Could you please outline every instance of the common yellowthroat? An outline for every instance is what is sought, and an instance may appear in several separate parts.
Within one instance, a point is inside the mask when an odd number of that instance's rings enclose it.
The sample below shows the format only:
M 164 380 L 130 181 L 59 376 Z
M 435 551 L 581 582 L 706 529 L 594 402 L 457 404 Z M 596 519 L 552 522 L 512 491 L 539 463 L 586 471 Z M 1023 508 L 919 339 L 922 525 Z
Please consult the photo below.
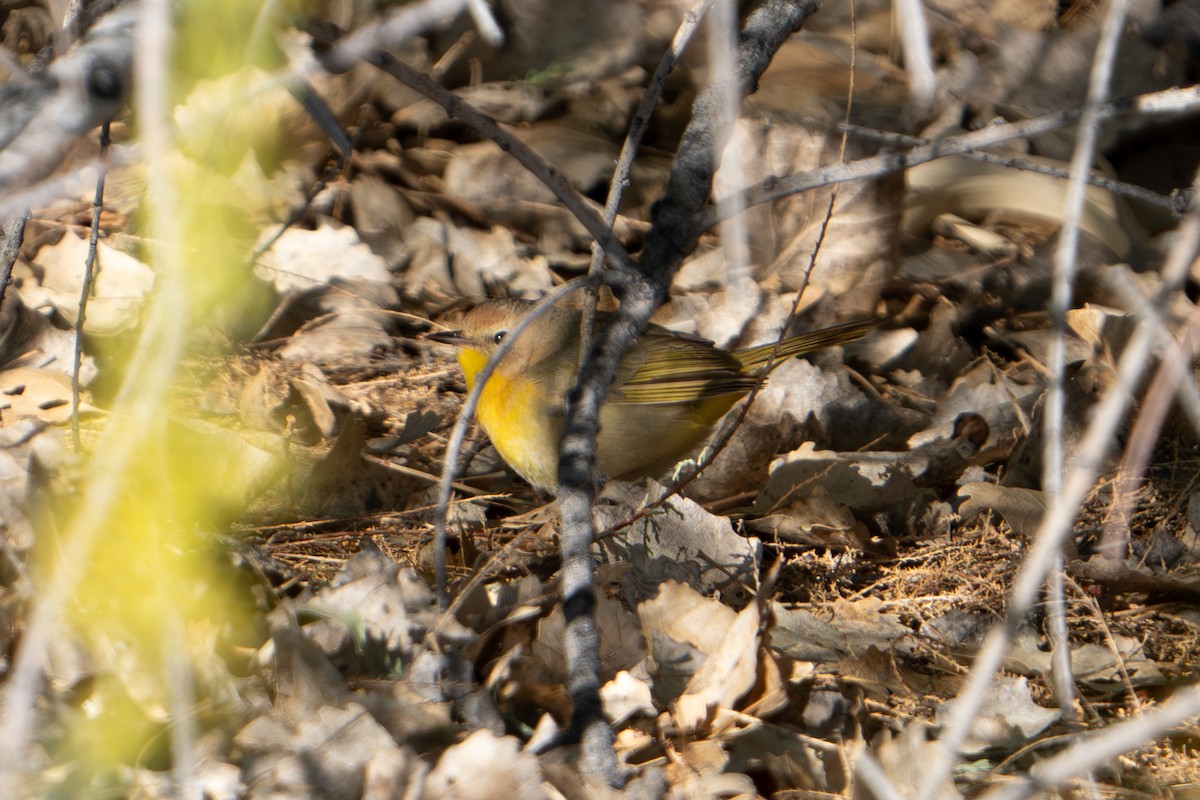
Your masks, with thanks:
M 876 320 L 865 320 L 798 335 L 778 342 L 734 351 L 721 350 L 708 340 L 651 325 L 622 360 L 617 376 L 602 406 L 596 456 L 600 471 L 610 479 L 660 475 L 690 453 L 710 433 L 719 419 L 739 400 L 764 381 L 769 372 L 791 357 L 860 338 L 879 324 Z M 481 392 L 476 413 L 479 423 L 507 464 L 534 486 L 548 493 L 557 492 L 558 448 L 564 425 L 565 397 L 575 381 L 579 364 L 581 311 L 553 307 L 530 325 L 500 362 Z M 469 390 L 490 357 L 533 306 L 529 301 L 489 300 L 465 314 L 461 329 L 430 334 L 427 338 L 458 347 L 457 357 Z

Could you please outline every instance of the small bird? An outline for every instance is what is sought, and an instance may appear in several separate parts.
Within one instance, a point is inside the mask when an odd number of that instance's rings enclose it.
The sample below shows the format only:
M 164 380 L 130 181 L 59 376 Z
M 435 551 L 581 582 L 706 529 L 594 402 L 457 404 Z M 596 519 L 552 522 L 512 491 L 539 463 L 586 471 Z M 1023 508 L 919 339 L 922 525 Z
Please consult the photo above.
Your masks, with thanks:
M 861 338 L 879 324 L 872 318 L 790 337 L 774 343 L 732 351 L 722 350 L 706 339 L 651 325 L 623 359 L 601 409 L 596 455 L 599 469 L 606 478 L 630 478 L 661 475 L 690 453 L 708 436 L 722 416 L 788 358 Z M 581 311 L 552 307 L 528 327 L 497 366 L 479 397 L 476 418 L 505 462 L 536 488 L 551 494 L 557 493 L 558 451 L 565 420 L 565 398 L 576 379 L 579 365 Z M 428 334 L 429 339 L 454 346 L 469 390 L 493 353 L 533 306 L 532 302 L 505 299 L 485 301 L 464 315 L 461 329 Z

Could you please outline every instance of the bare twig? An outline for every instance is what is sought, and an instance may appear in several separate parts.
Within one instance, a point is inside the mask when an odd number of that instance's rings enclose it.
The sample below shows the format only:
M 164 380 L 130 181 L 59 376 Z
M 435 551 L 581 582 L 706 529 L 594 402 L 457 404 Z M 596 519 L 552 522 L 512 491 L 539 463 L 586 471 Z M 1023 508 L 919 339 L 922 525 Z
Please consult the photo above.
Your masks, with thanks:
M 1016 579 L 1002 624 L 991 631 L 980 648 L 963 689 L 953 703 L 919 797 L 929 798 L 942 778 L 950 773 L 957 752 L 983 702 L 986 690 L 1002 660 L 1007 645 L 1036 601 L 1039 590 L 1065 539 L 1070 534 L 1075 516 L 1102 466 L 1113 441 L 1114 434 L 1123 423 L 1135 389 L 1149 364 L 1149 354 L 1157 339 L 1151 326 L 1143 323 L 1133 333 L 1120 360 L 1114 385 L 1098 405 L 1072 459 L 1066 469 L 1061 493 L 1047 497 L 1049 505 Z M 1178 235 L 1162 269 L 1164 285 L 1155 301 L 1161 305 L 1180 287 L 1200 246 L 1200 205 L 1194 204 L 1181 223 Z M 1192 189 L 1200 189 L 1199 177 Z
M 505 38 L 502 30 L 493 15 L 490 8 L 484 0 L 467 0 L 467 8 L 483 40 L 493 47 L 500 47 L 504 42 Z
M 767 179 L 758 185 L 742 190 L 747 208 L 805 191 L 844 182 L 880 176 L 903 170 L 944 156 L 962 154 L 1016 139 L 1032 137 L 1076 124 L 1082 116 L 1082 109 L 1073 109 L 1017 122 L 991 126 L 959 136 L 951 137 L 900 153 L 888 153 L 783 177 Z M 1095 111 L 1101 120 L 1118 115 L 1140 114 L 1147 115 L 1180 113 L 1200 106 L 1200 85 L 1139 95 L 1133 98 L 1106 103 Z M 719 222 L 722 216 L 717 208 L 711 208 L 693 221 L 696 236 Z
M 290 212 L 287 219 L 280 223 L 270 236 L 260 242 L 250 254 L 247 260 L 247 264 L 253 266 L 266 253 L 271 250 L 274 246 L 290 228 L 299 222 L 309 210 L 313 201 L 327 187 L 329 182 L 341 172 L 346 162 L 346 155 L 339 154 L 326 168 L 323 173 L 312 185 L 307 187 L 303 201 Z
M 45 207 L 64 197 L 71 196 L 82 197 L 90 189 L 94 190 L 99 174 L 106 169 L 98 158 L 89 160 L 63 174 L 52 177 L 22 189 L 0 192 L 0 219 L 22 214 L 24 209 L 36 209 Z M 120 149 L 114 149 L 110 154 L 108 166 L 113 167 L 128 163 L 129 159 L 125 158 Z
M 592 511 L 595 498 L 593 473 L 599 410 L 622 357 L 647 325 L 650 316 L 665 297 L 671 278 L 696 241 L 694 220 L 706 203 L 722 147 L 719 119 L 722 109 L 715 90 L 711 86 L 699 96 L 677 152 L 665 194 L 652 209 L 652 227 L 644 244 L 638 275 L 620 294 L 621 305 L 598 335 L 600 346 L 592 349 L 581 366 L 579 378 L 568 398 L 565 428 L 560 447 L 558 503 L 563 527 L 563 557 L 562 580 L 566 626 L 564 645 L 569 669 L 567 686 L 574 709 L 571 729 L 581 737 L 585 769 L 616 784 L 620 780 L 611 748 L 612 732 L 602 716 L 599 698 L 598 636 L 593 614 L 596 603 L 591 548 L 595 533 Z M 816 3 L 768 0 L 749 17 L 739 40 L 738 86 L 743 93 L 751 90 L 784 40 L 816 9 Z
M 111 120 L 119 111 L 130 80 L 133 48 L 131 43 L 136 16 L 131 9 L 121 9 L 103 18 L 79 46 L 52 64 L 45 74 L 31 83 L 6 84 L 0 111 L 0 188 L 7 190 L 28 186 L 44 178 L 60 165 L 79 139 L 104 121 Z
M 170 734 L 171 756 L 171 770 L 176 796 L 183 798 L 197 798 L 202 796 L 196 781 L 197 773 L 196 749 L 197 727 L 194 712 L 196 701 L 194 667 L 188 655 L 186 628 L 183 621 L 176 613 L 167 613 L 163 619 L 162 660 L 172 721 Z
M 1107 177 L 1089 170 L 1084 177 L 1088 185 L 1104 189 L 1114 194 L 1126 197 L 1161 208 L 1178 217 L 1187 206 L 1181 206 L 1177 196 L 1166 196 L 1137 185 Z M 980 150 L 963 152 L 959 155 L 975 160 L 1016 170 L 1032 172 L 1066 180 L 1071 176 L 1070 170 L 1057 167 L 1024 157 L 1005 155 Z M 929 144 L 929 139 L 842 122 L 836 126 L 837 130 L 895 147 L 908 148 Z
M 864 748 L 855 758 L 853 766 L 855 781 L 868 791 L 874 800 L 905 800 L 894 787 L 882 765 Z M 860 796 L 857 791 L 854 796 Z
M 663 486 L 663 491 L 653 500 L 643 503 L 629 516 L 598 534 L 600 538 L 609 536 L 635 523 L 664 504 L 698 478 L 702 473 L 725 449 L 748 415 L 762 387 L 760 384 L 752 389 L 738 408 L 737 413 L 725 419 L 699 455 L 693 460 L 686 461 L 677 466 L 672 479 Z M 818 233 L 787 318 L 781 327 L 777 341 L 782 341 L 797 318 L 804 294 L 827 235 L 839 192 L 836 184 L 829 199 Z M 854 75 L 857 58 L 857 22 L 853 4 L 850 8 L 851 39 L 849 81 L 845 114 L 847 120 L 852 112 L 855 93 Z M 847 137 L 844 131 L 839 146 L 838 160 L 844 159 Z M 764 369 L 769 372 L 773 361 L 769 361 Z
M 1194 686 L 1180 692 L 1164 705 L 1093 735 L 1081 737 L 1078 742 L 1062 753 L 1039 763 L 1035 774 L 993 790 L 983 795 L 981 800 L 1022 800 L 1054 790 L 1080 775 L 1102 765 L 1123 753 L 1139 748 L 1171 731 L 1200 713 L 1200 687 Z
M 708 41 L 710 69 L 717 102 L 723 107 L 716 121 L 723 128 L 716 135 L 728 143 L 721 154 L 721 168 L 714 176 L 713 192 L 717 195 L 722 217 L 719 240 L 724 254 L 726 286 L 735 305 L 746 306 L 751 302 L 750 249 L 742 199 L 734 190 L 745 183 L 746 171 L 739 141 L 733 137 L 742 97 L 735 83 L 736 68 L 737 3 L 732 0 L 718 0 L 710 21 Z
M 1163 353 L 1159 367 L 1142 400 L 1137 418 L 1127 438 L 1128 444 L 1117 472 L 1112 517 L 1123 518 L 1133 504 L 1133 495 L 1140 486 L 1153 449 L 1173 400 L 1183 394 L 1178 390 L 1185 384 L 1194 389 L 1196 384 L 1183 378 L 1190 376 L 1194 357 L 1200 345 L 1200 318 L 1194 317 L 1177 342 L 1165 334 L 1169 344 Z M 1125 558 L 1127 541 L 1125 534 L 1127 526 L 1106 525 L 1099 551 L 1106 557 L 1116 561 Z M 1149 321 L 1157 330 L 1162 331 L 1161 325 Z
M 698 0 L 694 6 L 687 11 L 669 47 L 662 57 L 631 120 L 630 128 L 624 140 L 610 184 L 610 188 L 604 211 L 604 221 L 611 228 L 615 221 L 629 181 L 630 172 L 641 141 L 649 124 L 666 80 L 714 0 Z M 594 272 L 602 267 L 605 253 L 598 243 L 594 243 L 590 271 Z
M 0 303 L 2 305 L 7 286 L 11 278 L 12 270 L 18 257 L 23 240 L 26 225 L 31 215 L 30 211 L 26 210 L 7 219 L 3 226 L 3 242 L 0 246 Z
M 103 208 L 105 174 L 103 170 L 98 178 L 93 202 L 93 209 L 87 259 L 85 265 L 75 326 L 75 338 L 72 369 L 71 429 L 74 444 L 77 451 L 81 448 L 79 428 L 80 380 L 83 345 L 83 333 L 88 304 L 94 280 L 98 248 L 99 227 Z M 100 141 L 100 156 L 102 163 L 107 153 L 110 143 L 110 124 L 106 122 L 101 126 Z
M 346 72 L 362 61 L 370 61 L 375 54 L 407 41 L 413 37 L 443 26 L 445 22 L 457 16 L 466 8 L 468 0 L 422 0 L 393 10 L 379 23 L 364 26 L 343 38 L 329 51 L 321 56 L 322 68 L 335 73 Z
M 1105 16 L 1089 82 L 1088 93 L 1072 157 L 1062 225 L 1055 254 L 1049 311 L 1053 329 L 1048 365 L 1050 378 L 1044 411 L 1044 447 L 1042 485 L 1046 494 L 1052 497 L 1060 492 L 1064 464 L 1063 423 L 1065 404 L 1065 359 L 1068 312 L 1070 308 L 1086 186 L 1084 177 L 1090 170 L 1095 157 L 1100 121 L 1098 110 L 1107 98 L 1118 43 L 1127 11 L 1127 0 L 1110 0 Z M 1060 551 L 1055 554 L 1047 585 L 1048 624 L 1052 658 L 1051 677 L 1055 698 L 1066 720 L 1076 721 L 1074 677 L 1072 673 L 1063 588 L 1064 555 Z
M 367 61 L 438 103 L 450 117 L 460 120 L 498 145 L 550 189 L 602 247 L 617 268 L 629 271 L 633 270 L 633 263 L 624 247 L 594 208 L 574 188 L 564 176 L 520 140 L 501 127 L 497 122 L 425 75 L 380 50 L 367 55 Z
M 903 49 L 905 70 L 909 79 L 910 93 L 914 104 L 921 109 L 927 108 L 933 99 L 936 85 L 929 39 L 929 30 L 924 6 L 921 0 L 897 0 L 894 6 Z
M 182 295 L 180 236 L 174 216 L 168 210 L 176 207 L 169 177 L 160 170 L 147 171 L 148 207 L 164 210 L 154 216 L 156 253 L 163 277 L 160 302 L 155 303 L 139 337 L 137 357 L 133 358 L 116 402 L 130 410 L 108 429 L 99 450 L 106 454 L 102 464 L 94 464 L 76 512 L 62 534 L 62 543 L 77 557 L 61 560 L 38 596 L 29 616 L 5 686 L 5 713 L 0 733 L 5 743 L 0 768 L 13 785 L 20 779 L 29 740 L 46 644 L 59 621 L 68 596 L 80 582 L 100 530 L 99 525 L 117 500 L 120 483 L 130 463 L 156 430 L 147 430 L 144 420 L 154 418 L 154 409 L 161 407 L 168 378 L 177 367 L 183 339 L 179 299 Z M 168 0 L 141 0 L 135 34 L 136 100 L 145 155 L 150 164 L 159 163 L 171 146 L 166 83 L 172 9 Z

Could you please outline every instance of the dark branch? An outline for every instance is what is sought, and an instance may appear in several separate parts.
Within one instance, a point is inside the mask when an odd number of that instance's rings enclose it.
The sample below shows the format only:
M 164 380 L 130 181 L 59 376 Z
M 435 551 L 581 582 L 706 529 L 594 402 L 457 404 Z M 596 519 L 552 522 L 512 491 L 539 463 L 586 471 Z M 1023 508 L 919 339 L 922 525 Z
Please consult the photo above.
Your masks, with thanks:
M 611 751 L 612 733 L 599 711 L 598 636 L 593 615 L 595 600 L 591 548 L 595 533 L 593 520 L 595 443 L 600 407 L 624 353 L 644 330 L 653 311 L 666 299 L 670 279 L 697 243 L 695 218 L 703 212 L 711 192 L 713 177 L 732 122 L 721 117 L 724 105 L 712 86 L 700 94 L 678 150 L 664 196 L 652 210 L 652 227 L 644 246 L 636 277 L 618 294 L 622 305 L 610 318 L 581 367 L 578 383 L 568 398 L 566 427 L 560 447 L 559 506 L 563 529 L 563 559 L 562 584 L 566 615 L 565 647 L 569 669 L 568 688 L 575 705 L 573 729 L 581 735 L 586 768 L 615 782 L 619 779 Z M 815 0 L 767 0 L 748 20 L 739 38 L 737 86 L 743 94 L 754 90 L 761 75 L 780 46 L 819 5 Z

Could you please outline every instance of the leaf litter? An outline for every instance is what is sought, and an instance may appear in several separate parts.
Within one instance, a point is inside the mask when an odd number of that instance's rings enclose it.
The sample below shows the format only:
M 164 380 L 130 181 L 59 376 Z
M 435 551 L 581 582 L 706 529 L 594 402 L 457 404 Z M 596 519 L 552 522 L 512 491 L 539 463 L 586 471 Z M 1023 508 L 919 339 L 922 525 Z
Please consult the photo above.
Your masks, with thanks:
M 653 505 L 663 488 L 653 481 L 607 485 L 597 512 L 602 695 L 621 759 L 647 797 L 873 797 L 853 770 L 858 753 L 869 751 L 903 792 L 921 780 L 946 709 L 1005 599 L 1042 512 L 1040 428 L 1049 337 L 1048 266 L 1061 218 L 1060 184 L 1044 176 L 954 157 L 890 177 L 805 193 L 752 209 L 750 304 L 728 287 L 715 235 L 686 263 L 658 320 L 736 347 L 767 340 L 797 302 L 805 326 L 881 311 L 889 322 L 864 342 L 778 368 L 724 452 L 682 496 Z M 329 80 L 355 100 L 338 111 L 363 142 L 354 162 L 255 265 L 272 307 L 232 355 L 191 364 L 179 435 L 224 441 L 247 501 L 229 531 L 230 570 L 260 609 L 261 630 L 234 637 L 228 670 L 198 682 L 207 733 L 196 740 L 194 783 L 210 797 L 601 797 L 618 794 L 583 777 L 570 745 L 539 754 L 534 746 L 568 726 L 554 513 L 508 472 L 477 430 L 463 453 L 450 520 L 451 608 L 439 611 L 432 588 L 433 487 L 464 386 L 450 355 L 419 337 L 435 323 L 451 325 L 465 300 L 538 296 L 586 265 L 589 241 L 539 184 L 498 151 L 384 81 L 355 74 Z M 1195 555 L 1200 552 L 1195 430 L 1171 418 L 1126 517 L 1117 519 L 1115 460 L 1081 511 L 1066 577 L 1071 666 L 1087 726 L 1100 728 L 1168 697 L 1200 654 Z M 1056 18 L 1047 3 L 1013 2 L 936 14 L 946 76 L 973 74 L 972 91 L 946 99 L 937 119 L 909 120 L 902 76 L 874 5 L 860 9 L 854 123 L 932 135 L 950 119 L 1016 118 L 1068 107 L 1079 96 L 1095 22 Z M 58 243 L 32 237 L 8 294 L 0 391 L 0 485 L 4 492 L 6 650 L 22 626 L 24 577 L 40 507 L 71 487 L 71 455 L 57 433 L 71 389 L 63 380 L 79 255 L 70 231 Z M 474 55 L 487 77 L 458 91 L 510 125 L 588 197 L 600 197 L 645 72 L 632 53 L 662 45 L 631 19 L 675 14 L 670 4 L 622 2 L 598 33 L 609 43 L 551 69 L 536 36 L 509 52 Z M 1146 209 L 1092 186 L 1069 342 L 1068 446 L 1104 390 L 1139 309 L 1128 288 L 1153 296 L 1163 244 Z M 759 179 L 836 161 L 849 74 L 848 22 L 830 9 L 783 49 L 737 125 Z M 1040 612 L 1024 622 L 938 798 L 971 796 L 1034 768 L 1071 728 L 1052 697 L 1047 622 Z M 92 687 L 118 673 L 142 719 L 161 722 L 162 705 L 137 693 L 137 676 L 65 639 L 47 657 L 46 731 L 85 705 L 116 702 Z M 111 392 L 102 342 L 134 328 L 150 274 L 134 255 L 113 253 L 87 343 L 88 415 L 101 415 Z M 638 243 L 703 68 L 690 63 L 669 87 L 616 229 L 623 242 Z M 1095 776 L 1108 796 L 1133 797 L 1199 782 L 1188 735 L 1153 742 Z M 126 764 L 125 788 L 146 797 L 174 796 L 161 766 Z M 325 157 L 317 132 L 293 120 L 306 145 L 292 168 L 312 180 Z M 1013 149 L 1043 164 L 1070 157 L 1053 135 Z M 1102 554 L 1102 532 L 1115 525 L 1129 540 L 1123 557 Z M 1181 295 L 1168 306 L 1167 325 L 1178 329 L 1191 306 Z M 1119 161 L 1135 131 L 1111 130 L 1110 157 Z M 1126 93 L 1165 86 L 1161 63 Z M 871 138 L 850 137 L 847 158 L 875 152 Z M 57 783 L 47 733 L 44 784 Z M 1129 58 L 1144 58 L 1147 44 L 1133 36 Z M 571 12 L 538 25 L 574 25 Z M 535 71 L 515 82 L 513 62 Z M 101 423 L 85 416 L 85 442 Z

